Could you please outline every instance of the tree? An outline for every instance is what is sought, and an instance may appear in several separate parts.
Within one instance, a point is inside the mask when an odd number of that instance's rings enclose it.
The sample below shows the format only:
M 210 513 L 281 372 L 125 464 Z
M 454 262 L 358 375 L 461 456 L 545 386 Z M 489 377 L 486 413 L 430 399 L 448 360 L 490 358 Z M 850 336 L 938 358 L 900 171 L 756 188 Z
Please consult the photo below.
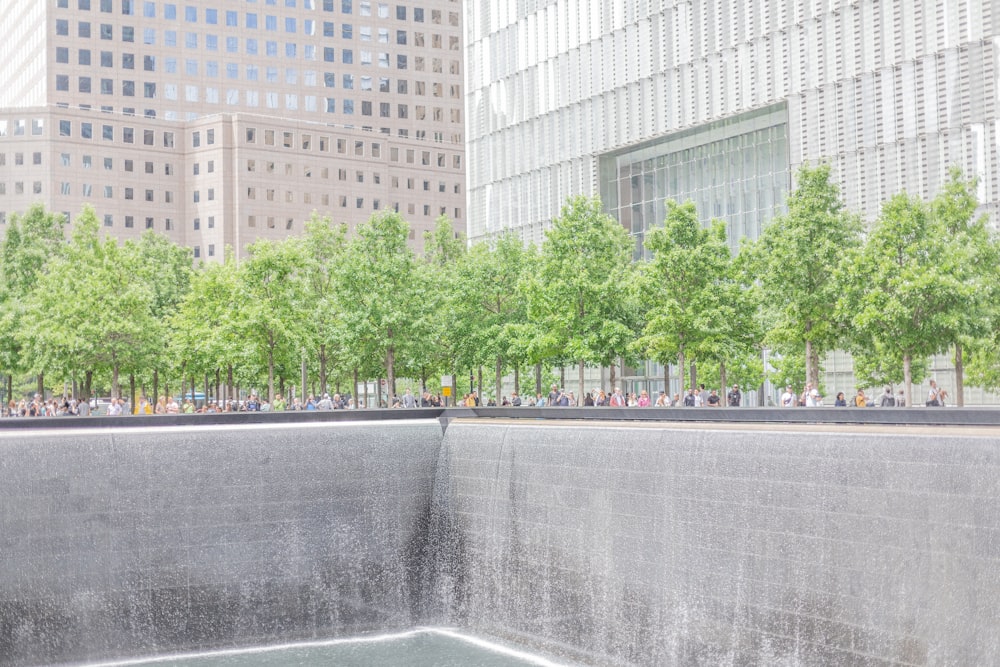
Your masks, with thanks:
M 837 308 L 843 317 L 850 316 L 852 327 L 851 349 L 858 355 L 877 355 L 882 358 L 881 367 L 890 369 L 897 359 L 902 366 L 906 405 L 912 405 L 912 384 L 917 366 L 914 362 L 941 351 L 959 335 L 965 321 L 958 309 L 969 303 L 975 284 L 963 284 L 957 264 L 968 258 L 948 237 L 944 221 L 931 214 L 930 208 L 918 199 L 900 193 L 886 203 L 863 247 L 846 254 L 838 272 L 839 282 L 844 288 Z
M 142 234 L 137 241 L 129 240 L 122 246 L 124 261 L 132 268 L 134 281 L 140 282 L 151 293 L 151 309 L 156 331 L 150 332 L 153 341 L 157 341 L 144 353 L 142 366 L 129 369 L 135 374 L 147 369 L 153 369 L 153 394 L 158 394 L 159 370 L 171 370 L 177 373 L 183 370 L 178 358 L 171 355 L 171 347 L 168 342 L 171 334 L 168 324 L 169 318 L 190 288 L 192 269 L 192 254 L 190 249 L 176 244 L 165 236 L 149 230 Z M 117 382 L 114 388 L 117 392 Z
M 966 345 L 983 341 L 991 327 L 991 306 L 997 302 L 997 270 L 1000 265 L 1000 247 L 987 229 L 987 215 L 974 218 L 978 203 L 975 192 L 977 183 L 975 179 L 965 179 L 958 167 L 950 169 L 949 178 L 942 190 L 930 203 L 931 213 L 944 228 L 954 252 L 965 257 L 949 264 L 957 273 L 956 279 L 965 284 L 974 284 L 977 288 L 968 292 L 966 302 L 953 304 L 955 314 L 962 320 L 958 325 L 954 339 L 949 341 L 954 349 L 955 377 L 955 402 L 960 407 L 964 405 L 963 351 Z
M 306 222 L 303 247 L 307 263 L 305 267 L 309 300 L 313 308 L 312 320 L 316 328 L 321 394 L 327 390 L 329 364 L 333 362 L 340 365 L 342 371 L 356 366 L 351 357 L 349 349 L 343 343 L 342 318 L 337 293 L 337 272 L 344 261 L 347 248 L 347 227 L 343 224 L 335 224 L 328 218 L 321 218 L 315 214 Z
M 380 359 L 386 371 L 387 385 L 390 396 L 395 390 L 397 356 L 409 350 L 415 351 L 421 347 L 414 339 L 416 322 L 420 319 L 423 306 L 418 297 L 421 293 L 415 258 L 407 243 L 410 227 L 397 212 L 378 212 L 357 227 L 355 236 L 349 241 L 347 256 L 342 266 L 338 281 L 345 327 L 346 343 L 354 349 L 361 360 L 375 358 Z
M 28 296 L 35 288 L 48 263 L 61 252 L 65 242 L 65 218 L 60 214 L 49 213 L 40 205 L 34 205 L 22 216 L 12 215 L 0 248 L 0 371 L 6 372 L 8 385 L 6 395 L 12 397 L 14 375 L 36 365 L 27 357 L 20 342 L 25 309 L 29 304 Z
M 633 278 L 632 250 L 633 244 L 624 228 L 609 215 L 603 212 L 599 198 L 571 197 L 547 232 L 542 246 L 539 273 L 527 296 L 529 316 L 537 320 L 540 347 L 548 358 L 578 361 L 580 397 L 585 393 L 584 369 L 586 363 L 605 364 L 626 353 L 637 332 L 637 310 L 629 285 Z
M 839 198 L 839 188 L 831 181 L 829 165 L 814 167 L 802 166 L 797 175 L 797 187 L 787 198 L 788 213 L 775 218 L 764 230 L 757 242 L 746 245 L 743 251 L 768 314 L 769 329 L 765 341 L 786 355 L 804 348 L 806 380 L 815 386 L 819 385 L 819 360 L 824 353 L 835 348 L 842 338 L 843 328 L 833 317 L 839 294 L 838 286 L 831 278 L 843 255 L 860 244 L 861 224 L 857 217 L 847 212 Z
M 121 367 L 140 367 L 149 357 L 150 351 L 164 343 L 154 310 L 155 296 L 149 285 L 136 278 L 142 268 L 135 264 L 135 256 L 118 245 L 114 239 L 100 240 L 100 224 L 93 209 L 87 205 L 77 218 L 70 241 L 62 253 L 50 261 L 33 290 L 20 334 L 22 343 L 38 371 L 50 369 L 67 374 L 77 371 L 109 370 L 112 378 L 112 392 L 118 396 L 118 378 Z
M 637 350 L 667 367 L 672 362 L 679 364 L 681 387 L 685 386 L 685 369 L 689 359 L 711 359 L 723 364 L 727 358 L 736 358 L 739 345 L 753 329 L 753 312 L 734 279 L 724 223 L 715 220 L 708 229 L 702 227 L 693 202 L 668 201 L 664 226 L 649 230 L 644 246 L 653 254 L 651 260 L 643 265 L 640 295 L 646 311 L 646 325 L 636 343 Z
M 204 377 L 222 367 L 231 367 L 237 363 L 243 344 L 237 324 L 236 304 L 240 293 L 238 268 L 231 251 L 227 249 L 224 261 L 220 263 L 212 263 L 202 267 L 192 275 L 190 287 L 169 318 L 171 356 L 180 364 L 191 377 Z
M 525 304 L 516 289 L 526 270 L 529 253 L 519 239 L 510 232 L 495 239 L 491 244 L 479 243 L 470 248 L 459 263 L 457 272 L 461 277 L 461 288 L 454 291 L 453 321 L 456 327 L 461 327 L 460 339 L 470 360 L 477 365 L 493 364 L 498 405 L 504 370 L 509 363 L 519 361 L 513 326 L 524 322 L 526 315 Z
M 474 323 L 461 315 L 455 303 L 471 283 L 465 275 L 462 266 L 467 250 L 465 234 L 455 232 L 453 222 L 446 216 L 442 215 L 436 220 L 435 229 L 424 233 L 424 262 L 417 265 L 418 277 L 417 284 L 421 294 L 423 320 L 418 327 L 421 336 L 436 343 L 420 354 L 416 370 L 425 384 L 428 373 L 440 371 L 452 376 L 451 395 L 457 394 L 457 369 L 459 365 L 471 367 L 479 362 L 468 355 L 467 328 Z
M 239 264 L 237 271 L 237 301 L 235 305 L 234 328 L 238 332 L 247 364 L 254 367 L 263 362 L 267 370 L 268 401 L 273 402 L 275 395 L 275 371 L 277 363 L 287 367 L 296 366 L 301 357 L 301 349 L 311 347 L 314 332 L 310 318 L 311 310 L 308 295 L 305 272 L 301 268 L 307 263 L 300 238 L 290 238 L 279 242 L 260 239 L 248 247 L 248 257 Z

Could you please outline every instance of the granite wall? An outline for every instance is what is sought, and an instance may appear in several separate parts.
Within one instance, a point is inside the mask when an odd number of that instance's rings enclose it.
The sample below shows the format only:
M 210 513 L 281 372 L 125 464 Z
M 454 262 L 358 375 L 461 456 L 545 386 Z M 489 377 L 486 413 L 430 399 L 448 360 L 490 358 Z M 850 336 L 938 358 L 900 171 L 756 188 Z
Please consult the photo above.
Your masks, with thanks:
M 1000 438 L 949 433 L 900 435 L 854 432 L 735 431 L 641 426 L 453 423 L 447 432 L 442 457 L 450 469 L 437 491 L 451 509 L 438 531 L 451 556 L 440 564 L 433 590 L 454 621 L 485 633 L 516 638 L 599 664 L 682 665 L 1000 665 Z
M 558 423 L 540 420 L 455 420 L 443 435 L 437 419 L 402 421 L 231 424 L 120 428 L 37 430 L 0 431 L 0 665 L 34 665 L 349 635 L 433 624 L 454 625 L 502 639 L 515 639 L 586 664 L 653 665 L 1000 665 L 1000 438 L 987 431 L 889 429 L 808 427 L 722 427 L 624 423 Z
M 418 622 L 420 600 L 411 575 L 420 562 L 434 471 L 441 443 L 441 425 L 436 419 L 415 422 L 343 423 L 0 432 L 0 665 L 33 665 L 308 638 L 327 638 L 376 630 L 410 628 Z

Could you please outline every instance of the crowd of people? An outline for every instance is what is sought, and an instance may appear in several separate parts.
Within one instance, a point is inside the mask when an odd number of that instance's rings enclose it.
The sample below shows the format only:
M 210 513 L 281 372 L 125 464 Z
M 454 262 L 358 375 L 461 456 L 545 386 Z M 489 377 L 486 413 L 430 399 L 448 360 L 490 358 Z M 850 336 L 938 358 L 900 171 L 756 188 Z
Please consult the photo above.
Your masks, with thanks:
M 92 414 L 104 414 L 108 416 L 137 415 L 203 414 L 242 412 L 316 411 L 364 409 L 365 402 L 348 395 L 323 393 L 317 396 L 310 394 L 303 400 L 297 397 L 287 401 L 280 392 L 271 403 L 252 392 L 246 400 L 199 401 L 163 396 L 154 401 L 143 395 L 132 405 L 123 398 L 113 398 L 99 408 L 96 402 L 68 397 L 46 399 L 36 393 L 33 398 L 9 401 L 4 416 L 25 417 L 88 416 Z M 492 398 L 486 399 L 485 406 L 524 407 L 742 407 L 743 395 L 736 383 L 723 397 L 717 389 L 706 389 L 703 384 L 672 396 L 661 390 L 654 400 L 646 390 L 625 394 L 618 386 L 609 394 L 598 387 L 585 394 L 581 401 L 572 392 L 553 385 L 548 393 L 522 396 L 517 392 L 502 397 L 499 404 Z M 856 395 L 848 399 L 843 391 L 837 393 L 833 405 L 837 407 L 906 407 L 903 389 L 896 394 L 887 386 L 884 393 L 877 398 L 858 388 Z M 388 406 L 384 401 L 379 401 L 379 407 L 403 408 L 444 407 L 446 403 L 442 396 L 425 391 L 417 395 L 408 387 L 401 396 L 394 394 Z M 789 384 L 779 398 L 779 407 L 822 407 L 825 400 L 817 388 L 807 383 L 804 391 L 798 394 Z M 944 407 L 949 393 L 932 379 L 925 403 L 927 407 Z M 458 406 L 479 407 L 483 405 L 477 391 L 473 390 L 454 402 Z

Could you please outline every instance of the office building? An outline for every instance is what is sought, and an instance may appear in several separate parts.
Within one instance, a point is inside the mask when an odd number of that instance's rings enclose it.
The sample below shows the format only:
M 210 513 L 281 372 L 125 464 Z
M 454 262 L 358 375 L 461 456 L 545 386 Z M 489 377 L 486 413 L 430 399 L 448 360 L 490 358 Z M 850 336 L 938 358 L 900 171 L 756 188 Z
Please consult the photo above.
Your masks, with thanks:
M 992 0 L 665 0 L 661 2 L 556 0 L 467 4 L 469 236 L 473 242 L 512 228 L 527 241 L 538 241 L 569 195 L 600 194 L 605 206 L 635 238 L 638 258 L 646 230 L 664 220 L 666 199 L 693 200 L 703 220 L 724 219 L 734 249 L 742 236 L 753 238 L 782 207 L 800 164 L 829 162 L 847 206 L 872 221 L 884 201 L 901 190 L 927 199 L 936 195 L 952 164 L 978 179 L 981 210 L 996 227 L 1000 213 L 1000 10 Z M 841 372 L 842 388 L 852 381 L 848 362 Z M 658 369 L 639 370 L 640 377 L 663 377 Z
M 570 194 L 600 194 L 609 210 L 636 236 L 663 220 L 665 198 L 694 199 L 702 217 L 726 219 L 731 236 L 755 236 L 780 207 L 797 168 L 803 163 L 830 162 L 849 207 L 872 219 L 883 201 L 901 190 L 931 198 L 952 164 L 979 178 L 982 205 L 995 224 L 1000 210 L 1000 99 L 1000 10 L 989 0 L 882 2 L 878 0 L 677 0 L 607 3 L 596 0 L 560 0 L 553 2 L 468 3 L 466 10 L 469 78 L 468 130 L 470 237 L 474 240 L 511 228 L 536 241 Z
M 396 209 L 410 222 L 414 249 L 422 249 L 422 234 L 443 214 L 465 226 L 465 175 L 461 4 L 455 0 L 402 0 L 393 4 L 364 0 L 187 0 L 183 2 L 128 0 L 2 0 L 0 18 L 0 160 L 0 236 L 5 219 L 37 202 L 72 219 L 86 202 L 93 205 L 109 234 L 124 239 L 151 228 L 193 248 L 198 259 L 219 259 L 228 245 L 240 254 L 257 238 L 277 239 L 300 232 L 312 212 L 354 225 L 379 210 Z

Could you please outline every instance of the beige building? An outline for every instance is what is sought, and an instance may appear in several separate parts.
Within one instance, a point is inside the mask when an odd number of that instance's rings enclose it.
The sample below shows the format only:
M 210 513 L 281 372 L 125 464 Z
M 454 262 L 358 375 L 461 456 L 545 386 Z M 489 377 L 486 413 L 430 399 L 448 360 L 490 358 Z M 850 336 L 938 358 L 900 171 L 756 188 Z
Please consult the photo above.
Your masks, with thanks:
M 384 209 L 397 209 L 411 224 L 414 249 L 422 250 L 422 234 L 443 214 L 465 227 L 464 144 L 461 5 L 455 0 L 386 3 L 351 0 L 188 0 L 184 3 L 132 0 L 0 0 L 0 117 L 0 236 L 9 217 L 38 202 L 72 219 L 87 202 L 93 205 L 109 234 L 124 239 L 151 228 L 193 248 L 197 259 L 221 258 L 227 244 L 242 253 L 253 240 L 298 234 L 313 213 L 353 225 Z

